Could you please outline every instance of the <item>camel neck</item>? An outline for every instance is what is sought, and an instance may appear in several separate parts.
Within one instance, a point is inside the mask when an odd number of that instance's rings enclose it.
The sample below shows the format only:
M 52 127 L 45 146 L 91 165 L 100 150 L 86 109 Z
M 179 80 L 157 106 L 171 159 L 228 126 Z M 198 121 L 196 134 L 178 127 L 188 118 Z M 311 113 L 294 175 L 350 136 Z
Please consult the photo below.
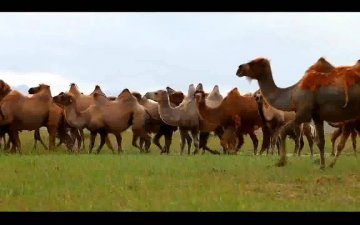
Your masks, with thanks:
M 297 82 L 296 84 L 286 88 L 279 88 L 274 82 L 271 70 L 267 74 L 263 74 L 258 81 L 259 86 L 263 96 L 270 105 L 275 108 L 284 111 L 293 111 L 292 104 L 291 100 L 292 92 L 297 85 Z

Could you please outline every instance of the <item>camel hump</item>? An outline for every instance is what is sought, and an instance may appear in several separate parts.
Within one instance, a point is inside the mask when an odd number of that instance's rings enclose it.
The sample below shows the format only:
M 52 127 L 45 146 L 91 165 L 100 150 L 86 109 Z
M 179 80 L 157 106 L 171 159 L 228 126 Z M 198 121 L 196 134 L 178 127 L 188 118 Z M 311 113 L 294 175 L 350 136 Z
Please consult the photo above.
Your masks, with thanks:
M 203 87 L 202 83 L 199 83 L 196 88 L 196 91 L 203 91 Z
M 190 84 L 189 86 L 188 93 L 188 97 L 193 97 L 194 94 L 196 90 L 194 84 Z
M 166 89 L 169 94 L 176 92 L 175 90 L 168 86 L 167 85 Z

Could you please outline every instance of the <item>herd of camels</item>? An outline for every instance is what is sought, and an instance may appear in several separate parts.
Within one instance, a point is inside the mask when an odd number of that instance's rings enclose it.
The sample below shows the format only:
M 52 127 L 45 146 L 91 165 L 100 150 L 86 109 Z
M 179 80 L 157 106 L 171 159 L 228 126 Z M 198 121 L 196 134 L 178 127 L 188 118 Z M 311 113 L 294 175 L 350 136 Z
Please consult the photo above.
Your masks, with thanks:
M 99 153 L 105 143 L 115 153 L 114 148 L 107 135 L 112 134 L 116 137 L 118 154 L 122 152 L 122 133 L 131 127 L 133 133 L 132 144 L 142 152 L 148 152 L 152 142 L 160 149 L 161 154 L 169 154 L 173 133 L 179 131 L 181 140 L 180 145 L 181 155 L 187 144 L 187 153 L 197 154 L 201 149 L 217 155 L 222 152 L 208 148 L 207 143 L 210 133 L 214 133 L 219 138 L 223 154 L 237 154 L 244 142 L 244 135 L 248 134 L 253 142 L 254 155 L 258 154 L 258 141 L 255 130 L 261 129 L 263 137 L 262 145 L 259 154 L 276 152 L 281 156 L 276 166 L 284 166 L 287 160 L 285 143 L 288 135 L 295 143 L 294 154 L 300 155 L 304 145 L 303 136 L 307 138 L 312 156 L 314 141 L 320 151 L 320 168 L 325 169 L 324 145 L 324 121 L 337 128 L 332 135 L 332 154 L 335 154 L 335 140 L 341 136 L 341 140 L 337 147 L 335 157 L 329 166 L 333 167 L 341 153 L 349 136 L 351 135 L 354 151 L 356 155 L 356 139 L 360 126 L 360 97 L 360 59 L 355 65 L 335 67 L 322 56 L 305 71 L 303 77 L 295 84 L 286 88 L 278 88 L 273 79 L 270 63 L 266 58 L 257 58 L 239 66 L 235 75 L 257 80 L 260 88 L 258 91 L 241 95 L 236 87 L 224 96 L 220 95 L 219 86 L 215 85 L 211 92 L 206 92 L 200 82 L 197 86 L 190 84 L 186 94 L 168 87 L 142 95 L 125 88 L 117 97 L 106 96 L 97 84 L 90 95 L 83 94 L 74 83 L 70 84 L 70 89 L 53 97 L 49 85 L 41 84 L 28 90 L 29 95 L 24 95 L 10 87 L 5 81 L 0 80 L 0 147 L 11 152 L 21 152 L 21 145 L 19 134 L 22 130 L 34 131 L 34 149 L 38 141 L 47 149 L 53 150 L 56 146 L 55 139 L 59 139 L 58 145 L 64 144 L 69 151 L 78 152 L 85 148 L 84 129 L 90 130 L 89 154 L 93 151 L 96 135 L 100 134 L 100 144 L 95 152 Z M 39 128 L 46 127 L 49 134 L 49 147 L 41 140 Z M 164 136 L 164 147 L 158 141 Z

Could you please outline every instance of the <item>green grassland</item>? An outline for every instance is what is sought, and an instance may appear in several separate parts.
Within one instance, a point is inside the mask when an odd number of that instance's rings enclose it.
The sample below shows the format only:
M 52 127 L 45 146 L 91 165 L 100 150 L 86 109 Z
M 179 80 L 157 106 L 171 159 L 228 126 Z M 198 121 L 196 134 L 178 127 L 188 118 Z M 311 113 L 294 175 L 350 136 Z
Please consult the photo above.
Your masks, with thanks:
M 288 165 L 282 168 L 274 167 L 278 155 L 252 156 L 252 144 L 249 138 L 245 137 L 245 144 L 238 155 L 212 155 L 208 153 L 197 155 L 179 155 L 179 133 L 174 136 L 170 155 L 160 155 L 156 146 L 152 145 L 150 154 L 142 154 L 131 146 L 131 132 L 123 132 L 123 154 L 114 154 L 105 146 L 99 155 L 83 153 L 78 154 L 70 153 L 61 147 L 52 152 L 45 150 L 39 145 L 37 149 L 33 151 L 33 132 L 23 132 L 21 136 L 23 151 L 22 155 L 1 153 L 0 158 L 1 173 L 0 178 L 0 210 L 5 211 L 356 211 L 360 209 L 360 164 L 352 153 L 351 144 L 347 143 L 344 152 L 333 169 L 327 167 L 325 171 L 319 170 L 319 155 L 310 158 L 307 141 L 305 141 L 304 155 L 300 157 L 292 156 L 293 141 L 288 140 Z M 211 137 L 208 145 L 219 151 L 220 147 L 217 138 Z M 327 136 L 326 149 L 327 153 L 326 158 L 328 164 L 333 157 L 328 154 L 331 146 Z M 43 131 L 42 136 L 47 143 L 47 134 Z M 318 153 L 316 146 L 314 151 Z

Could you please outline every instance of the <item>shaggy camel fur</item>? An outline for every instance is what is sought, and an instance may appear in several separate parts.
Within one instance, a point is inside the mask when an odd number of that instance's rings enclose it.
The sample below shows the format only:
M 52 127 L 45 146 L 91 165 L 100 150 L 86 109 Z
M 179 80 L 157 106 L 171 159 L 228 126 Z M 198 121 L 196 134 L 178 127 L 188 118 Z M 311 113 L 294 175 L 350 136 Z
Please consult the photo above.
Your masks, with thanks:
M 247 97 L 241 96 L 237 88 L 233 88 L 228 94 L 221 102 L 221 104 L 216 107 L 211 108 L 206 105 L 204 92 L 199 92 L 196 96 L 197 108 L 200 115 L 203 119 L 218 126 L 222 126 L 225 130 L 223 135 L 221 139 L 221 144 L 226 151 L 230 150 L 231 152 L 235 151 L 236 133 L 245 134 L 254 134 L 254 130 L 262 126 L 262 122 L 259 115 L 257 103 L 253 97 Z M 242 146 L 243 140 L 242 135 L 236 135 L 240 138 L 239 141 Z M 254 145 L 254 152 L 256 155 L 256 149 Z
M 101 140 L 100 145 L 97 150 L 98 154 L 105 143 L 105 138 L 108 133 L 111 133 L 115 135 L 118 145 L 118 152 L 122 152 L 121 141 L 121 133 L 127 129 L 132 125 L 133 132 L 146 139 L 145 150 L 148 151 L 150 144 L 150 137 L 143 128 L 144 115 L 146 117 L 146 110 L 138 103 L 136 98 L 132 95 L 128 89 L 124 89 L 115 101 L 110 101 L 103 95 L 96 93 L 93 95 L 95 103 L 90 105 L 86 110 L 79 112 L 76 107 L 77 105 L 77 98 L 70 93 L 66 93 L 55 97 L 57 101 L 65 106 L 65 117 L 68 123 L 72 126 L 80 129 L 83 128 L 87 128 L 91 133 L 91 139 L 89 149 L 89 153 L 91 153 L 94 143 L 96 133 L 100 133 Z
M 199 131 L 199 118 L 196 109 L 194 96 L 195 88 L 192 83 L 189 87 L 187 95 L 178 107 L 172 107 L 170 103 L 169 94 L 164 90 L 160 90 L 153 92 L 149 92 L 145 95 L 151 99 L 158 102 L 159 104 L 158 110 L 161 118 L 166 124 L 173 126 L 178 126 L 180 131 L 181 137 L 181 142 L 180 146 L 182 155 L 185 143 L 184 138 L 189 130 L 194 141 L 195 150 L 194 153 L 198 153 L 199 141 L 198 135 Z M 188 154 L 190 154 L 190 146 L 188 149 Z
M 12 141 L 16 145 L 13 145 L 12 150 L 16 152 L 16 148 L 21 149 L 20 141 L 18 137 L 18 132 L 22 130 L 35 130 L 46 124 L 49 134 L 49 149 L 52 150 L 55 146 L 55 138 L 61 117 L 57 114 L 51 113 L 52 99 L 49 85 L 41 84 L 35 88 L 30 88 L 30 90 L 38 89 L 37 93 L 30 97 L 22 95 L 19 91 L 12 91 L 4 97 L 0 104 L 0 125 L 9 125 L 10 136 L 16 137 Z
M 297 135 L 300 131 L 296 128 L 300 123 L 309 122 L 313 119 L 318 137 L 318 145 L 320 152 L 320 168 L 324 170 L 325 166 L 324 148 L 325 144 L 324 133 L 324 121 L 333 122 L 338 122 L 355 119 L 359 116 L 360 110 L 360 98 L 357 97 L 360 90 L 360 75 L 352 67 L 338 67 L 324 76 L 324 74 L 316 71 L 308 71 L 300 81 L 288 88 L 280 88 L 275 85 L 272 75 L 270 63 L 266 58 L 258 58 L 247 63 L 241 64 L 235 74 L 240 77 L 245 76 L 258 81 L 261 91 L 266 101 L 275 108 L 285 111 L 296 111 L 295 119 L 286 124 L 281 130 L 280 134 L 281 140 L 280 153 L 280 159 L 277 165 L 283 167 L 286 163 L 286 158 L 285 139 L 289 130 L 295 129 Z M 337 151 L 336 156 L 330 166 L 334 166 L 339 156 L 341 151 Z M 346 99 L 346 93 L 348 93 L 348 104 L 344 108 L 344 99 Z
M 149 99 L 146 95 L 142 96 L 137 92 L 131 92 L 137 99 L 140 104 L 146 109 L 149 114 L 149 118 L 145 118 L 144 125 L 146 132 L 151 133 L 156 133 L 153 139 L 153 143 L 159 148 L 161 152 L 160 154 L 164 153 L 169 154 L 170 150 L 170 146 L 172 141 L 172 137 L 173 133 L 177 130 L 177 127 L 168 125 L 161 120 L 158 110 L 158 103 Z M 134 132 L 132 142 L 132 146 L 138 147 L 136 142 L 138 137 Z M 162 147 L 160 143 L 160 139 L 163 135 L 165 139 L 165 145 Z M 140 148 L 142 148 L 144 141 L 143 139 L 140 139 Z

